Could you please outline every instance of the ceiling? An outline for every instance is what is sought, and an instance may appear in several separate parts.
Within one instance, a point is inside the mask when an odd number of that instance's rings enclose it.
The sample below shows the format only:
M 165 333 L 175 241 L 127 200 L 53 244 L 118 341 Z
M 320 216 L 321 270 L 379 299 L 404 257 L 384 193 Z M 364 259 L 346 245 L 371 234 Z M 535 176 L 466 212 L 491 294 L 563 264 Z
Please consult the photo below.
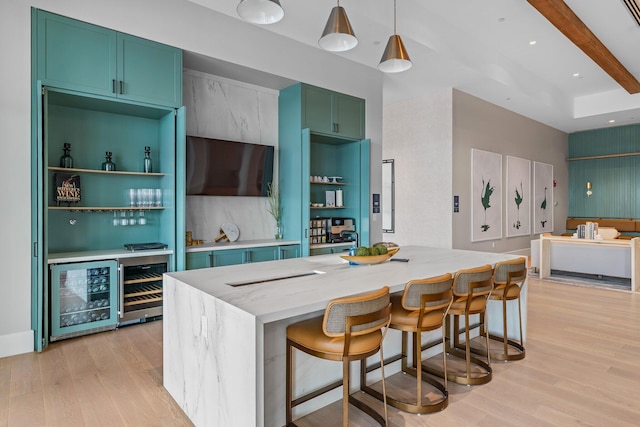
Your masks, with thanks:
M 437 92 L 447 87 L 452 87 L 568 133 L 583 130 L 640 123 L 640 94 L 630 94 L 525 0 L 397 0 L 397 32 L 402 38 L 414 65 L 407 72 L 384 75 L 384 103 L 388 104 Z M 622 0 L 564 0 L 568 6 L 636 79 L 640 79 L 640 27 Z M 336 55 L 376 68 L 388 38 L 393 32 L 393 0 L 342 0 L 340 4 L 346 11 L 359 43 L 356 48 Z M 337 3 L 332 0 L 280 0 L 285 12 L 283 20 L 262 28 L 318 48 L 317 43 L 331 10 Z M 238 19 L 236 7 L 240 0 L 189 0 L 198 4 Z M 274 77 L 258 73 L 253 82 L 278 89 L 291 82 L 283 82 Z M 185 53 L 185 66 L 201 67 L 205 59 Z M 253 70 L 239 70 L 249 76 Z

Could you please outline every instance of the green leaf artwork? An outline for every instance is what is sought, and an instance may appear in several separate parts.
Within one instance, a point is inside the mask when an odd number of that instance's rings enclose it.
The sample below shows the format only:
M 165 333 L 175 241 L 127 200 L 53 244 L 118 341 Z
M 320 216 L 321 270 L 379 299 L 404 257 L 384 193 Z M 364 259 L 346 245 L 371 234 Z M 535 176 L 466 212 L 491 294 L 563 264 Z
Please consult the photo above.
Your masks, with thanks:
M 524 194 L 523 191 L 523 185 L 521 180 L 520 187 L 520 193 L 516 185 L 515 190 L 515 196 L 514 200 L 517 208 L 517 219 L 515 223 L 513 225 L 514 228 L 519 229 L 521 228 L 521 223 L 519 217 L 519 212 L 520 204 L 522 203 Z
M 490 202 L 490 198 L 493 193 L 494 189 L 491 185 L 489 179 L 485 185 L 484 177 L 482 180 L 483 194 L 481 194 L 481 200 L 484 210 L 484 223 L 481 227 L 482 232 L 486 232 L 490 227 L 487 223 L 486 217 L 487 209 L 491 208 Z
M 544 188 L 545 195 L 540 207 L 543 211 L 543 219 L 540 221 L 543 228 L 544 228 L 547 221 L 546 217 L 547 199 L 547 187 Z

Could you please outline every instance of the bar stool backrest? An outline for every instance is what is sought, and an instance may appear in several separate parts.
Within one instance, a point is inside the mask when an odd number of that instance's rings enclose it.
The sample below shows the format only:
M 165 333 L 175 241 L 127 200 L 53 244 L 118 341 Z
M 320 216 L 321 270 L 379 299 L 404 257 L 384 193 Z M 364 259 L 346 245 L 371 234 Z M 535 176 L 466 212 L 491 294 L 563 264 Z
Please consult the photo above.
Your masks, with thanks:
M 418 279 L 409 281 L 405 286 L 402 298 L 402 307 L 406 310 L 411 311 L 415 311 L 426 307 L 429 311 L 447 307 L 451 303 L 453 295 L 452 290 L 453 279 L 452 274 L 448 273 L 444 275 L 425 279 Z
M 522 257 L 517 259 L 498 262 L 495 266 L 493 279 L 495 284 L 504 285 L 518 283 L 522 284 L 525 280 L 527 275 L 526 259 Z
M 325 311 L 323 322 L 323 332 L 330 337 L 342 337 L 346 335 L 356 336 L 371 333 L 381 329 L 389 324 L 390 316 L 390 305 L 389 288 L 385 285 L 381 290 L 366 294 L 334 299 L 328 305 Z M 354 327 L 348 328 L 347 323 L 355 323 Z M 367 315 L 372 315 L 368 318 L 367 319 Z
M 493 268 L 490 264 L 484 266 L 467 269 L 463 269 L 456 272 L 454 278 L 454 295 L 457 297 L 463 297 L 485 295 L 490 293 L 493 288 Z

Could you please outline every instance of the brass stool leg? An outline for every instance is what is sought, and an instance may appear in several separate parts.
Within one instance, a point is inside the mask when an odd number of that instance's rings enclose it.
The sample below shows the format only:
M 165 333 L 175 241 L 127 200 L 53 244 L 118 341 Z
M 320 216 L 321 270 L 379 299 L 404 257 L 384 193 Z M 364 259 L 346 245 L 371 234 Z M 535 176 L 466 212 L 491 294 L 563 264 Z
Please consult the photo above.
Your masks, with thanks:
M 505 296 L 502 301 L 503 309 L 503 349 L 505 357 L 508 357 L 508 336 L 507 313 L 507 301 L 506 296 Z
M 466 367 L 466 376 L 468 381 L 472 380 L 471 379 L 471 352 L 470 341 L 469 318 L 469 314 L 465 312 L 465 345 Z
M 349 421 L 348 417 L 349 395 L 349 359 L 343 359 L 343 427 L 348 427 Z
M 286 351 L 286 426 L 290 426 L 292 423 L 292 386 L 293 388 L 292 380 L 293 382 L 292 373 L 292 354 L 293 348 L 290 344 L 289 340 L 287 338 Z

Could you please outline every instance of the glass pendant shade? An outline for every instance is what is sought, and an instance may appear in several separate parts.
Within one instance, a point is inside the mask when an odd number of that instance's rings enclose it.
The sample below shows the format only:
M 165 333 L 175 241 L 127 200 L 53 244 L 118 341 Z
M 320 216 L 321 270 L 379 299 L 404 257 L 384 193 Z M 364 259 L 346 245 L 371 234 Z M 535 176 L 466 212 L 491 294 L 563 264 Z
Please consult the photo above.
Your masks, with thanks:
M 395 73 L 405 71 L 412 67 L 412 63 L 406 49 L 399 35 L 395 34 L 390 37 L 378 67 L 379 70 L 386 73 Z
M 341 52 L 349 50 L 355 47 L 359 43 L 352 29 L 345 10 L 342 6 L 337 6 L 332 9 L 331 13 L 318 44 L 322 49 L 333 52 Z
M 271 24 L 280 21 L 284 15 L 284 11 L 280 4 L 279 0 L 242 0 L 237 7 L 237 13 L 244 19 L 255 24 Z

